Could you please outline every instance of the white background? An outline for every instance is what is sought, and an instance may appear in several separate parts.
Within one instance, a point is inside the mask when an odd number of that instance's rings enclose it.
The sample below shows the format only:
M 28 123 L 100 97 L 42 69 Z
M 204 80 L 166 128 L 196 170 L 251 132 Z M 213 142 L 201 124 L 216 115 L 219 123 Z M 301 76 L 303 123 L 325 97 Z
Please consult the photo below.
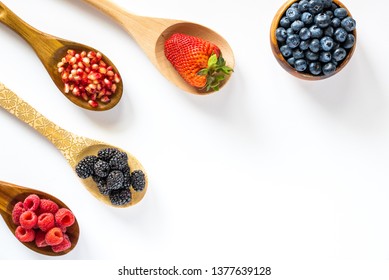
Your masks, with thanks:
M 0 81 L 55 123 L 76 134 L 110 143 L 131 152 L 142 162 L 149 175 L 149 189 L 142 202 L 131 208 L 117 209 L 104 205 L 88 193 L 60 153 L 47 139 L 0 108 L 0 180 L 49 192 L 64 201 L 76 214 L 81 230 L 80 241 L 73 251 L 57 260 L 114 260 L 143 265 L 160 262 L 219 265 L 249 265 L 289 259 L 372 261 L 389 260 L 389 176 L 389 89 L 387 77 L 389 40 L 383 31 L 387 25 L 385 1 L 344 1 L 357 21 L 358 44 L 351 62 L 336 76 L 317 82 L 302 81 L 290 75 L 279 66 L 270 50 L 269 31 L 272 18 L 284 1 L 215 1 L 197 0 L 194 6 L 185 1 L 172 0 L 158 1 L 115 0 L 122 8 L 140 15 L 181 19 L 203 24 L 222 34 L 234 50 L 236 62 L 235 74 L 220 92 L 205 96 L 196 96 L 183 92 L 165 79 L 148 60 L 146 56 L 126 32 L 112 20 L 81 0 L 3 0 L 5 4 L 32 26 L 52 35 L 90 45 L 106 54 L 117 66 L 124 79 L 124 95 L 119 105 L 107 112 L 92 112 L 76 107 L 59 92 L 30 46 L 4 25 L 0 25 Z M 53 258 L 36 254 L 18 243 L 1 219 L 0 224 L 0 259 L 23 260 L 45 260 Z

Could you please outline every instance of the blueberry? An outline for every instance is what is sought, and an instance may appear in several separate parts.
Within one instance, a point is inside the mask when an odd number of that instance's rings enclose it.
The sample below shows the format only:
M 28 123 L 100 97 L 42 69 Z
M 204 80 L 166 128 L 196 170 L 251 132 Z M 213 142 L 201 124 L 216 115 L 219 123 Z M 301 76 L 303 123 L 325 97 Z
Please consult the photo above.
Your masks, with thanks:
M 336 68 L 335 64 L 334 64 L 331 62 L 330 62 L 326 64 L 322 67 L 322 70 L 324 75 L 328 75 L 332 73 L 336 70 Z
M 310 43 L 309 48 L 312 52 L 316 53 L 319 52 L 320 48 L 320 44 L 321 46 L 319 39 L 313 39 Z
M 307 61 L 304 59 L 300 59 L 295 61 L 295 65 L 294 65 L 296 70 L 300 72 L 302 72 L 306 70 L 307 68 Z
M 315 24 L 321 28 L 324 28 L 330 25 L 331 21 L 330 17 L 325 13 L 320 13 L 316 15 L 314 19 Z
M 307 0 L 301 0 L 298 4 L 298 9 L 301 13 L 304 12 L 308 11 L 308 7 L 309 1 Z
M 332 26 L 328 26 L 324 31 L 324 35 L 327 36 L 332 37 L 334 34 L 334 28 Z
M 285 28 L 289 28 L 291 23 L 291 21 L 285 16 L 281 18 L 280 22 L 280 26 Z
M 331 10 L 327 10 L 325 13 L 326 13 L 332 21 L 332 18 L 333 20 L 334 14 Z
M 301 40 L 307 40 L 311 37 L 311 33 L 307 27 L 304 27 L 300 30 L 299 35 Z
M 324 63 L 330 62 L 332 60 L 332 56 L 330 52 L 321 52 L 319 57 L 319 61 L 320 61 Z
M 293 57 L 297 60 L 303 58 L 305 57 L 303 56 L 305 56 L 303 51 L 299 49 L 295 49 L 293 52 Z
M 287 61 L 291 66 L 294 66 L 295 62 L 295 58 L 294 57 L 290 57 Z
M 300 43 L 300 39 L 298 35 L 296 34 L 292 34 L 287 37 L 286 42 L 287 46 L 293 49 L 294 48 L 298 47 L 298 46 Z
M 335 17 L 340 18 L 338 19 L 342 19 L 348 16 L 346 15 L 348 14 L 346 9 L 344 8 L 338 8 L 334 10 L 334 13 Z
M 316 14 L 320 13 L 323 9 L 324 8 L 324 4 L 323 4 L 322 0 L 310 0 L 308 5 L 308 9 L 312 14 Z
M 310 42 L 308 41 L 301 41 L 299 47 L 299 49 L 305 51 L 303 50 L 307 50 L 309 47 Z
M 334 3 L 332 3 L 331 8 L 332 11 L 334 11 L 338 8 L 340 7 L 336 4 Z
M 352 34 L 348 34 L 347 38 L 343 45 L 344 48 L 349 49 L 353 47 L 355 43 L 355 36 Z
M 295 34 L 292 28 L 290 27 L 285 31 L 287 31 L 287 35 L 291 35 Z
M 322 50 L 326 51 L 330 51 L 333 47 L 334 46 L 334 42 L 332 38 L 330 37 L 327 36 L 323 37 L 320 41 L 320 43 Z
M 347 37 L 348 34 L 346 30 L 340 27 L 335 30 L 334 35 L 336 40 L 341 43 L 346 41 Z
M 353 31 L 356 27 L 356 22 L 353 18 L 349 17 L 347 17 L 341 21 L 341 25 L 345 30 L 349 32 Z
M 287 35 L 286 29 L 284 27 L 280 27 L 276 29 L 276 38 L 278 42 L 282 42 L 286 41 Z
M 345 49 L 343 48 L 339 48 L 335 50 L 332 55 L 333 59 L 338 62 L 341 61 L 346 57 L 347 53 Z
M 311 51 L 309 50 L 308 49 L 305 53 L 305 56 L 308 60 L 313 61 L 317 61 L 319 58 L 319 54 Z
M 292 4 L 291 7 L 297 9 L 298 9 L 298 2 L 296 2 Z
M 331 24 L 332 27 L 337 28 L 341 26 L 341 21 L 340 19 L 335 17 L 335 18 L 332 19 Z
M 322 0 L 323 4 L 324 4 L 324 8 L 330 8 L 331 7 L 333 2 L 331 1 L 333 0 Z
M 301 13 L 295 8 L 291 7 L 286 11 L 286 17 L 292 22 L 296 20 L 300 17 Z
M 321 74 L 322 69 L 320 68 L 322 68 L 320 63 L 318 62 L 311 62 L 309 65 L 309 72 L 314 75 L 317 75 Z
M 296 31 L 294 32 L 298 32 L 304 27 L 304 23 L 301 20 L 298 20 L 294 21 L 291 25 L 292 30 Z
M 313 23 L 314 18 L 312 14 L 308 12 L 304 12 L 301 16 L 301 18 L 300 18 L 302 22 L 306 25 L 311 25 L 309 24 Z
M 292 54 L 292 49 L 287 46 L 288 45 L 284 45 L 280 47 L 280 51 L 282 55 L 286 58 L 290 57 Z
M 323 34 L 323 30 L 319 27 L 316 25 L 312 25 L 309 29 L 311 33 L 311 38 L 321 38 Z

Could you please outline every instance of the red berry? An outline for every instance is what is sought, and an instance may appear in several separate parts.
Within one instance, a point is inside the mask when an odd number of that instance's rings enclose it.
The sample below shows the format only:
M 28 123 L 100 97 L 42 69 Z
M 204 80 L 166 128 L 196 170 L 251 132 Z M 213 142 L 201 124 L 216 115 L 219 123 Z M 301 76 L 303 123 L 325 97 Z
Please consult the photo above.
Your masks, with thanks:
M 55 221 L 58 227 L 68 227 L 72 225 L 75 221 L 75 218 L 73 214 L 70 210 L 65 208 L 60 208 L 55 215 Z
M 15 225 L 20 225 L 19 220 L 22 213 L 25 212 L 24 205 L 23 207 L 23 202 L 20 202 L 16 203 L 12 211 L 12 219 Z
M 69 238 L 65 233 L 64 236 L 63 240 L 60 244 L 52 246 L 52 247 L 53 252 L 57 252 L 56 253 L 64 251 L 70 248 L 71 247 L 71 243 Z
M 37 224 L 40 229 L 45 232 L 53 228 L 55 225 L 54 215 L 51 213 L 42 213 L 44 214 L 40 214 L 38 218 Z
M 26 210 L 30 210 L 34 211 L 38 209 L 40 202 L 40 198 L 35 194 L 30 194 L 24 201 L 24 207 Z
M 36 232 L 35 237 L 35 243 L 37 246 L 38 247 L 44 247 L 48 246 L 48 245 L 45 240 L 45 237 L 46 233 L 38 229 Z
M 37 216 L 33 211 L 28 210 L 21 214 L 19 221 L 21 226 L 26 229 L 30 229 L 34 228 L 37 224 L 38 217 Z
M 55 214 L 58 210 L 59 209 L 58 205 L 54 202 L 50 200 L 46 199 L 41 199 L 40 204 L 38 211 L 40 213 L 50 213 Z
M 56 227 L 55 227 L 51 229 L 46 233 L 45 238 L 46 243 L 51 246 L 57 245 L 63 242 L 63 238 L 64 240 L 63 233 L 60 228 Z
M 35 231 L 32 229 L 26 229 L 21 226 L 18 226 L 15 231 L 15 235 L 18 240 L 22 242 L 30 242 L 34 240 L 35 236 Z

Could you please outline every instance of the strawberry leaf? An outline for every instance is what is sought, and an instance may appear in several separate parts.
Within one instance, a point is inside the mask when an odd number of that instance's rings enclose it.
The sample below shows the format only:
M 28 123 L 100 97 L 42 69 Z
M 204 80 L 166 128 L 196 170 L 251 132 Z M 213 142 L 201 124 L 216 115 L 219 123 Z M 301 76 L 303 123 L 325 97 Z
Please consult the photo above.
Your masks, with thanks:
M 218 63 L 218 58 L 216 54 L 212 54 L 209 58 L 208 63 L 208 68 L 212 67 Z

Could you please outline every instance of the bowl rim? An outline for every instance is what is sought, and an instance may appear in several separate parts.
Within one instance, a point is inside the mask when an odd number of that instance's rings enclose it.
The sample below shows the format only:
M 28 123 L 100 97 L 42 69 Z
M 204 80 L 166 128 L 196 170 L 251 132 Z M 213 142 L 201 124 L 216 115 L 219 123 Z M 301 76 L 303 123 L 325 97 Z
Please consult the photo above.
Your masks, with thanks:
M 272 22 L 270 29 L 270 41 L 271 47 L 273 54 L 280 65 L 288 72 L 294 76 L 306 80 L 320 80 L 328 78 L 336 74 L 342 70 L 348 63 L 353 55 L 356 48 L 357 40 L 357 32 L 355 28 L 352 33 L 355 38 L 355 42 L 353 46 L 349 51 L 345 59 L 337 67 L 335 71 L 328 75 L 315 75 L 304 72 L 300 72 L 298 71 L 288 63 L 282 55 L 278 46 L 278 42 L 276 38 L 276 32 L 275 32 L 279 25 L 280 20 L 284 15 L 287 9 L 294 3 L 301 0 L 287 0 L 279 9 L 275 15 Z M 352 17 L 351 13 L 345 5 L 341 1 L 337 0 L 333 0 L 333 2 L 340 7 L 346 9 L 348 16 Z

